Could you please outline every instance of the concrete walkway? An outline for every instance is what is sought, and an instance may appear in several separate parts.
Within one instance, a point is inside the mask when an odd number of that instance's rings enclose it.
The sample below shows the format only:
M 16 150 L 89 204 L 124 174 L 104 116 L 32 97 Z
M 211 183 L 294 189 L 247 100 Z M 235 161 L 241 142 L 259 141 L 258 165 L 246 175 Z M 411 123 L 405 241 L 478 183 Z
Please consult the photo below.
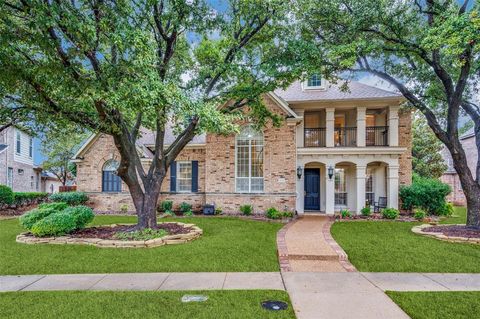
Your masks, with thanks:
M 211 290 L 234 289 L 261 289 L 284 290 L 284 285 L 282 279 L 281 274 L 277 272 L 231 273 L 222 272 L 220 273 L 133 273 L 111 274 L 76 274 L 54 275 L 33 275 L 11 276 L 0 276 L 0 291 L 41 291 L 64 290 Z

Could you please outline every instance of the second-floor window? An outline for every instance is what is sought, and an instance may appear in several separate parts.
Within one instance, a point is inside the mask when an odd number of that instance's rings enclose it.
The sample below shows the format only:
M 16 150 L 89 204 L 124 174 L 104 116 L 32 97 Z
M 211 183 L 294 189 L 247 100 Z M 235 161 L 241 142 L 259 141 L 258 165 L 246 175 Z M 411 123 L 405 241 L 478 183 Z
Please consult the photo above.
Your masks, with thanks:
M 33 156 L 33 138 L 30 137 L 29 140 L 29 157 L 32 158 Z
M 320 87 L 321 87 L 322 83 L 321 78 L 321 76 L 317 74 L 314 74 L 309 77 L 307 81 L 307 87 L 311 88 Z
M 19 131 L 17 131 L 16 134 L 16 153 L 19 154 L 21 153 L 21 135 Z

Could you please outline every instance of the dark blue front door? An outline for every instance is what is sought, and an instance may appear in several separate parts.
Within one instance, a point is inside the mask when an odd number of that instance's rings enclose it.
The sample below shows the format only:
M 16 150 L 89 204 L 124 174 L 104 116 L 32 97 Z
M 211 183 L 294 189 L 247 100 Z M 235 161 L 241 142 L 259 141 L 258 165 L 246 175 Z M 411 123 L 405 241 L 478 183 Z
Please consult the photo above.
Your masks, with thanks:
M 319 169 L 313 169 L 305 168 L 305 189 L 304 210 L 320 210 L 320 173 Z

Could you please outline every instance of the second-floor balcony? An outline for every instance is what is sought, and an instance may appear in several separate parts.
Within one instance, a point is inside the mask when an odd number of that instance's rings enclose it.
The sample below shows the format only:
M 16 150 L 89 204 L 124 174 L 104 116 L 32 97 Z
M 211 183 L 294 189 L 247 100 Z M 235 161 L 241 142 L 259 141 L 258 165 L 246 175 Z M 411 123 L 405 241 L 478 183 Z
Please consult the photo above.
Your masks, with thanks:
M 357 127 L 336 127 L 333 132 L 334 144 L 335 147 L 357 147 Z M 367 126 L 365 129 L 365 146 L 388 146 L 388 126 Z M 326 147 L 326 128 L 304 128 L 304 147 Z

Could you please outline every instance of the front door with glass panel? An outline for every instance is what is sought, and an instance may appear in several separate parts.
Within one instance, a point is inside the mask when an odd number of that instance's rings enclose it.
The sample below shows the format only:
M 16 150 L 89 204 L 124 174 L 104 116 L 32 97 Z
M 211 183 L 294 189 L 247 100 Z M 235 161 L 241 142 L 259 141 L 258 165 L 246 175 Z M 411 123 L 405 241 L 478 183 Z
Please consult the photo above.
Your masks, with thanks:
M 317 168 L 305 168 L 305 189 L 304 210 L 320 210 L 320 170 Z

